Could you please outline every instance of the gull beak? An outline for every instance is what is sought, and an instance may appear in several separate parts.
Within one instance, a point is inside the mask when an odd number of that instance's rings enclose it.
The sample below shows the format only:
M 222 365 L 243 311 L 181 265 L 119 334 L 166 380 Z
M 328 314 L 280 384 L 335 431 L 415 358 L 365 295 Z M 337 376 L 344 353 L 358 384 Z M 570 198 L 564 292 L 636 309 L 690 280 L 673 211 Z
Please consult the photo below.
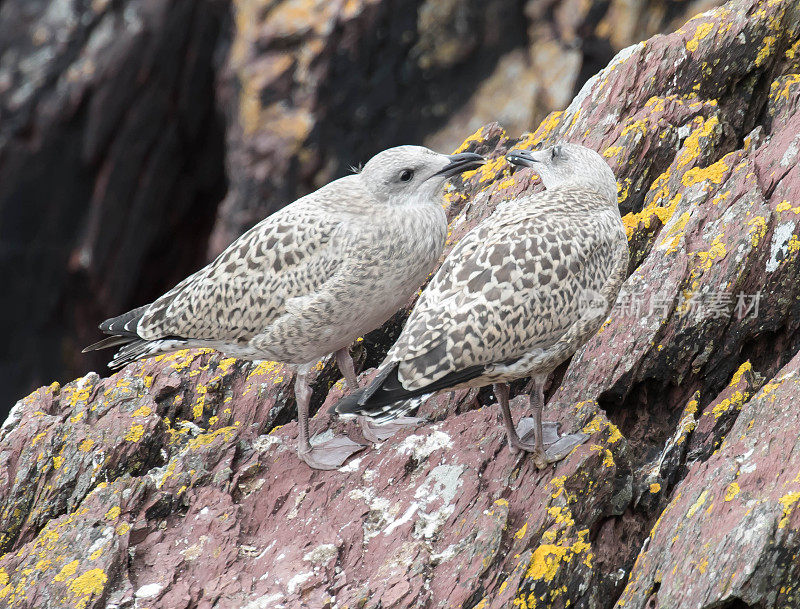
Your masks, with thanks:
M 480 154 L 466 152 L 448 156 L 449 163 L 439 171 L 433 175 L 436 176 L 452 177 L 465 171 L 478 168 L 485 163 L 485 159 Z
M 529 167 L 533 167 L 538 163 L 542 162 L 542 159 L 537 157 L 542 153 L 528 150 L 519 149 L 510 151 L 506 156 L 506 160 L 511 164 L 515 166 Z

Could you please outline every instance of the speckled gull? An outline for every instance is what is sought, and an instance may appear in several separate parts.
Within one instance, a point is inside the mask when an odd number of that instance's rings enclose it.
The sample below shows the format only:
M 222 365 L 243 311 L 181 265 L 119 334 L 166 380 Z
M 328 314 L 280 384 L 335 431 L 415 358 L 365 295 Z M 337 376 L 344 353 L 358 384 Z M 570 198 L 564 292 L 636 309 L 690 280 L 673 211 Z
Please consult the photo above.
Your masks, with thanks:
M 212 262 L 151 303 L 101 323 L 100 330 L 112 336 L 88 347 L 84 351 L 123 345 L 109 365 L 116 368 L 138 359 L 189 347 L 210 347 L 235 357 L 253 360 L 270 360 L 297 365 L 295 388 L 299 422 L 298 453 L 312 468 L 329 469 L 338 467 L 352 454 L 364 447 L 342 437 L 310 445 L 308 411 L 311 394 L 308 378 L 312 365 L 332 351 L 351 391 L 357 388 L 356 375 L 348 347 L 356 338 L 380 326 L 404 304 L 435 267 L 446 239 L 446 218 L 440 201 L 440 189 L 448 178 L 484 162 L 478 154 L 464 153 L 447 156 L 418 146 L 400 146 L 377 154 L 357 174 L 345 176 L 294 202 L 259 223 L 234 242 Z
M 546 377 L 567 359 L 599 329 L 614 303 L 626 275 L 629 255 L 626 235 L 617 206 L 617 183 L 612 171 L 599 154 L 582 146 L 564 143 L 538 152 L 515 150 L 506 156 L 513 165 L 532 167 L 545 184 L 546 191 L 507 202 L 459 241 L 424 291 L 398 339 L 379 368 L 380 372 L 369 386 L 341 400 L 334 408 L 340 414 L 360 414 L 380 423 L 408 413 L 423 396 L 446 388 L 477 387 L 492 383 L 502 414 L 511 451 L 531 451 L 538 468 L 560 459 L 588 437 L 581 433 L 559 438 L 556 424 L 541 425 Z M 530 407 L 533 415 L 515 428 L 509 407 L 509 381 L 531 376 Z

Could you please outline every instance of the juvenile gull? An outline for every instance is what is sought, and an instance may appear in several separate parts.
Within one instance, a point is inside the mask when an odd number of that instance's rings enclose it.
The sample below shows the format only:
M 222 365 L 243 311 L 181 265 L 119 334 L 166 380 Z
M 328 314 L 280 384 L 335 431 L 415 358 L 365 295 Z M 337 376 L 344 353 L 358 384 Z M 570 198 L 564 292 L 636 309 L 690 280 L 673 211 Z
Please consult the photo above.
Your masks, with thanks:
M 598 330 L 613 305 L 627 272 L 628 254 L 626 235 L 617 206 L 617 184 L 614 174 L 599 154 L 580 145 L 562 144 L 537 152 L 514 150 L 506 158 L 514 165 L 533 167 L 548 190 L 508 202 L 470 232 L 454 248 L 419 299 L 401 335 L 390 350 L 372 384 L 340 401 L 334 408 L 338 413 L 365 415 L 380 423 L 408 413 L 420 400 L 414 398 L 448 388 L 478 387 L 493 383 L 512 452 L 531 451 L 537 468 L 558 460 L 588 437 L 580 433 L 558 439 L 556 424 L 541 425 L 545 381 L 550 373 Z M 533 416 L 515 428 L 509 408 L 509 381 L 531 376 L 530 406 Z
M 336 438 L 312 446 L 309 439 L 308 414 L 311 391 L 307 376 L 318 359 L 334 351 L 338 366 L 352 391 L 358 386 L 348 347 L 356 338 L 380 326 L 405 303 L 438 262 L 446 237 L 446 217 L 438 194 L 447 178 L 480 165 L 484 160 L 478 154 L 464 153 L 447 156 L 418 146 L 400 146 L 377 154 L 356 174 L 343 177 L 294 202 L 255 225 L 206 266 L 151 303 L 101 323 L 100 330 L 112 336 L 88 347 L 84 351 L 123 345 L 109 365 L 117 368 L 135 360 L 188 347 L 211 347 L 238 358 L 277 361 L 297 366 L 295 389 L 299 420 L 298 455 L 314 468 L 331 469 L 340 466 L 348 456 L 364 447 L 345 438 Z

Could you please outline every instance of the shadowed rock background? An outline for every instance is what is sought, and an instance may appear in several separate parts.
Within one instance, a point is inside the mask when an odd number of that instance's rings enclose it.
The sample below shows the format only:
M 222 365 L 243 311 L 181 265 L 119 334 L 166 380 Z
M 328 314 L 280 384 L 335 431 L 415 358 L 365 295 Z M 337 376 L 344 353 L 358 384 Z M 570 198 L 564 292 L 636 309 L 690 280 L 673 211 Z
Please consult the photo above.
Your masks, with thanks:
M 51 380 L 65 381 L 105 365 L 106 354 L 80 355 L 80 349 L 98 338 L 97 322 L 149 301 L 204 264 L 251 225 L 283 205 L 339 176 L 384 148 L 405 143 L 425 143 L 447 152 L 487 121 L 498 120 L 513 134 L 533 128 L 549 111 L 565 107 L 577 89 L 622 47 L 678 26 L 690 16 L 720 2 L 709 0 L 610 0 L 461 0 L 400 2 L 396 0 L 177 0 L 171 3 L 142 0 L 6 0 L 0 4 L 0 267 L 6 288 L 0 311 L 5 348 L 0 355 L 0 420 L 18 397 Z
M 592 434 L 588 442 L 548 470 L 538 472 L 528 458 L 510 455 L 489 391 L 468 390 L 435 396 L 421 407 L 433 423 L 366 451 L 335 472 L 310 471 L 293 453 L 297 433 L 291 371 L 270 362 L 246 363 L 209 351 L 185 351 L 134 364 L 107 379 L 92 373 L 64 385 L 53 383 L 20 400 L 0 432 L 0 602 L 9 607 L 153 608 L 396 608 L 779 609 L 800 607 L 800 276 L 800 7 L 793 0 L 735 0 L 673 31 L 625 49 L 532 133 L 491 123 L 481 127 L 459 147 L 487 155 L 491 161 L 447 192 L 451 244 L 508 199 L 541 189 L 530 170 L 512 172 L 502 156 L 513 146 L 534 147 L 564 140 L 586 144 L 605 155 L 620 180 L 619 199 L 632 250 L 630 274 L 616 307 L 599 333 L 554 375 L 544 418 Z M 231 48 L 221 92 L 239 90 L 227 128 L 229 190 L 222 209 L 256 201 L 241 194 L 274 156 L 255 152 L 259 132 L 265 151 L 285 149 L 291 138 L 274 141 L 235 116 L 294 126 L 274 118 L 263 94 L 246 103 Z M 324 407 L 311 425 L 358 437 L 355 425 L 329 419 L 324 410 L 343 394 L 334 366 L 323 360 L 317 370 L 313 404 Z M 402 324 L 402 314 L 362 342 L 365 383 Z M 289 171 L 325 157 L 303 144 L 280 178 L 301 187 L 336 167 L 322 163 L 306 176 Z M 234 213 L 206 228 L 209 236 L 235 230 Z M 370 5 L 347 5 L 340 14 L 366 15 Z M 260 24 L 259 35 L 274 41 L 275 30 Z M 527 401 L 520 395 L 512 402 L 519 417 Z M 447 138 L 445 128 L 425 137 Z

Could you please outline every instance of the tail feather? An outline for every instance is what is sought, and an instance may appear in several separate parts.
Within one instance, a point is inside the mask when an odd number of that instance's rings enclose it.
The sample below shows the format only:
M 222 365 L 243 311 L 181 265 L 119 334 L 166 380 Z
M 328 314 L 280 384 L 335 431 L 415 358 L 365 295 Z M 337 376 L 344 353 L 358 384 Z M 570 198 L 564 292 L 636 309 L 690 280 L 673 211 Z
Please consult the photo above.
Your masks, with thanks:
M 398 364 L 394 363 L 382 371 L 370 385 L 351 394 L 341 400 L 330 409 L 339 414 L 365 416 L 378 422 L 385 422 L 407 414 L 420 405 L 422 399 L 416 399 L 479 377 L 485 370 L 485 366 L 480 365 L 453 372 L 419 389 L 409 390 L 403 388 L 399 380 L 397 369 Z
M 169 336 L 152 340 L 142 339 L 137 332 L 137 326 L 150 305 L 145 305 L 118 316 L 106 320 L 99 325 L 99 329 L 110 336 L 90 345 L 83 349 L 82 353 L 103 349 L 121 346 L 108 365 L 112 369 L 120 368 L 136 360 L 181 349 L 187 346 L 188 341 L 179 337 Z
M 103 333 L 124 336 L 128 336 L 135 340 L 139 338 L 136 332 L 136 327 L 144 314 L 149 305 L 145 305 L 118 316 L 106 320 L 99 325 L 99 328 Z
M 112 360 L 108 363 L 109 368 L 116 369 L 123 367 L 137 360 L 161 354 L 179 350 L 187 347 L 187 341 L 183 339 L 173 338 L 168 339 L 148 340 L 141 339 L 135 340 L 123 346 L 114 356 Z
M 83 349 L 81 353 L 86 353 L 92 351 L 105 349 L 127 344 L 137 339 L 127 336 L 110 336 L 88 346 Z

